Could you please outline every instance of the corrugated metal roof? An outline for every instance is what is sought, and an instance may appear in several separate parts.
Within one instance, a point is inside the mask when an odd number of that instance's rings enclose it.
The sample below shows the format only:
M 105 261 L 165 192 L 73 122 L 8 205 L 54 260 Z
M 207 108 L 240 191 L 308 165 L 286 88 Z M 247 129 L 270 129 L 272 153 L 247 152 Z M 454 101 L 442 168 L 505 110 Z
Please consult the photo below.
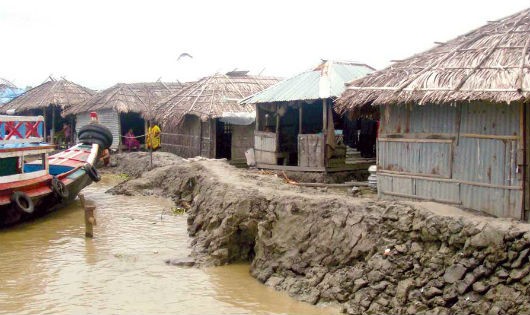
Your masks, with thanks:
M 287 101 L 325 99 L 331 97 L 339 97 L 345 89 L 345 83 L 355 79 L 358 79 L 374 71 L 372 67 L 364 64 L 345 62 L 323 61 L 319 66 L 312 70 L 304 72 L 282 81 L 263 91 L 244 99 L 241 103 L 245 104 L 266 103 Z

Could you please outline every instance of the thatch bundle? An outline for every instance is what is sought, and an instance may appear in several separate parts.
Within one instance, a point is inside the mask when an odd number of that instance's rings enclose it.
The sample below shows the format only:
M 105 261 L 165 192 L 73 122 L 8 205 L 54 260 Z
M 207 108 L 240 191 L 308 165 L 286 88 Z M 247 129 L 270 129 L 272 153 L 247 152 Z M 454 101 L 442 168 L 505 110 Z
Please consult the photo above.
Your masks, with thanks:
M 486 25 L 450 41 L 446 43 L 439 43 L 437 47 L 397 62 L 387 68 L 350 83 L 337 104 L 337 108 L 342 111 L 367 104 L 380 105 L 394 103 L 447 103 L 457 101 L 469 101 L 482 100 L 509 103 L 515 101 L 528 100 L 530 96 L 530 8 L 521 12 L 497 21 L 490 22 Z
M 50 79 L 42 84 L 27 91 L 21 95 L 15 98 L 1 107 L 0 112 L 4 112 L 13 109 L 17 112 L 21 112 L 33 109 L 44 108 L 53 105 L 61 107 L 63 110 L 83 102 L 90 98 L 94 93 L 94 91 L 67 80 L 64 79 L 56 80 L 50 77 Z
M 203 120 L 220 117 L 225 113 L 229 113 L 250 112 L 254 111 L 254 107 L 250 105 L 245 105 L 239 104 L 239 101 L 253 94 L 261 91 L 278 82 L 278 78 L 270 77 L 248 75 L 246 71 L 233 71 L 225 74 L 217 73 L 211 76 L 205 77 L 191 84 L 177 93 L 166 98 L 157 105 L 154 118 L 164 124 L 171 124 L 178 125 L 186 114 L 196 115 Z
M 130 83 L 132 84 L 119 83 L 111 87 L 96 94 L 85 102 L 77 106 L 71 108 L 64 113 L 69 114 L 77 114 L 85 112 L 107 109 L 111 109 L 121 113 L 134 112 L 142 114 L 144 116 L 148 116 L 155 104 L 165 97 L 182 89 L 184 85 L 180 83 L 166 83 L 158 81 L 150 83 Z

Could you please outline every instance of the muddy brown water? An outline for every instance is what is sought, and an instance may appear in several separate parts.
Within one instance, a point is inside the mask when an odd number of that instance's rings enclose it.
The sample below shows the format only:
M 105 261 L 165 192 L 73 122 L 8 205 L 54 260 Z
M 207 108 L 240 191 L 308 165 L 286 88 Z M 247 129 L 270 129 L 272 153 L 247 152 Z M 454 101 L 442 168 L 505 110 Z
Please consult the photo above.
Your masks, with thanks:
M 115 196 L 103 193 L 119 181 L 115 176 L 105 176 L 103 180 L 84 189 L 85 198 L 96 203 L 97 225 L 94 229 L 95 239 L 84 239 L 84 214 L 79 202 L 45 217 L 11 228 L 0 231 L 0 314 L 338 314 L 337 307 L 318 307 L 296 301 L 283 293 L 275 291 L 263 285 L 249 275 L 249 266 L 245 264 L 205 269 L 185 268 L 165 265 L 164 259 L 187 256 L 190 251 L 186 227 L 186 217 L 170 214 L 171 200 L 149 197 Z

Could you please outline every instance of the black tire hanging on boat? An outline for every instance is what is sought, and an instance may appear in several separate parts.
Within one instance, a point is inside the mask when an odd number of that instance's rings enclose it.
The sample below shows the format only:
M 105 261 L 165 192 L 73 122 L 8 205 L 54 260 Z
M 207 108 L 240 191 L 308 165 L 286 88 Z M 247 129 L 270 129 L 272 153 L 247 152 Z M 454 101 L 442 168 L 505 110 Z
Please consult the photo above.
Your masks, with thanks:
M 95 123 L 93 122 L 84 126 L 79 130 L 78 135 L 80 136 L 87 131 L 91 131 L 95 133 L 98 133 L 104 136 L 105 136 L 108 141 L 108 142 L 112 143 L 113 139 L 113 137 L 111 131 L 105 126 L 99 123 Z
M 89 164 L 86 164 L 84 167 L 85 170 L 90 179 L 95 182 L 99 182 L 101 179 L 101 177 L 96 169 L 96 168 Z
M 66 185 L 60 180 L 56 177 L 53 177 L 51 183 L 51 188 L 53 192 L 60 200 L 67 199 L 69 196 L 69 191 Z
M 78 138 L 82 143 L 87 144 L 91 144 L 96 143 L 102 147 L 102 149 L 108 149 L 112 145 L 113 141 L 113 137 L 111 131 L 105 126 L 101 124 L 97 123 L 91 123 L 84 126 L 79 130 L 78 134 Z
M 25 193 L 20 191 L 16 191 L 12 194 L 11 199 L 11 201 L 15 209 L 21 212 L 25 213 L 30 214 L 34 212 L 34 204 L 30 197 Z
M 106 148 L 107 148 L 108 141 L 106 137 L 98 133 L 91 131 L 86 131 L 81 135 L 79 137 L 79 141 L 84 144 L 98 144 L 102 150 Z

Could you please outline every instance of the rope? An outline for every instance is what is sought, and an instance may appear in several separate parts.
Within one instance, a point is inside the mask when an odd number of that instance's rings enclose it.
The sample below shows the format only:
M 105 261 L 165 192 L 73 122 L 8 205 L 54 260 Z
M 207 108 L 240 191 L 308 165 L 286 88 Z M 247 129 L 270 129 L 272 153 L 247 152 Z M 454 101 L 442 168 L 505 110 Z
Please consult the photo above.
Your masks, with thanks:
M 144 137 L 147 135 L 145 134 L 143 135 L 142 135 L 131 137 L 134 138 L 139 138 Z M 132 138 L 129 136 L 123 136 L 123 135 L 120 137 L 127 138 Z

